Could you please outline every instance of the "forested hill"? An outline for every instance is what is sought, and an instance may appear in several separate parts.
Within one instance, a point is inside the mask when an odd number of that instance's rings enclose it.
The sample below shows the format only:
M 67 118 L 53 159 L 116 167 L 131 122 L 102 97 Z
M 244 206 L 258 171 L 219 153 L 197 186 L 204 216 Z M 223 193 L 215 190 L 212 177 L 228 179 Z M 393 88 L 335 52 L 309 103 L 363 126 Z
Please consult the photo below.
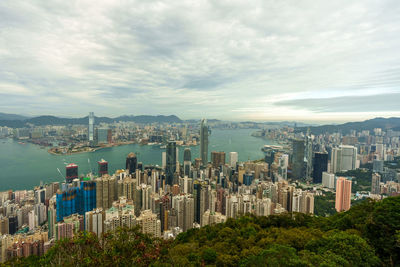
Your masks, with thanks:
M 400 197 L 391 197 L 379 202 L 368 200 L 364 201 L 345 212 L 329 217 L 314 217 L 299 213 L 259 217 L 249 215 L 236 219 L 229 219 L 226 223 L 194 229 L 181 234 L 173 241 L 158 240 L 142 234 L 135 229 L 121 229 L 116 232 L 106 234 L 100 242 L 94 234 L 81 234 L 72 239 L 58 242 L 45 256 L 13 260 L 5 265 L 40 266 L 147 266 L 400 266 Z
M 322 134 L 328 132 L 328 133 L 341 132 L 342 134 L 346 134 L 350 132 L 350 130 L 355 130 L 359 131 L 366 130 L 373 131 L 374 128 L 382 128 L 383 130 L 390 129 L 400 131 L 400 118 L 376 118 L 364 121 L 358 122 L 350 122 L 342 124 L 334 125 L 327 125 L 315 126 L 309 127 L 312 134 Z M 294 130 L 297 132 L 306 132 L 308 127 L 299 127 Z

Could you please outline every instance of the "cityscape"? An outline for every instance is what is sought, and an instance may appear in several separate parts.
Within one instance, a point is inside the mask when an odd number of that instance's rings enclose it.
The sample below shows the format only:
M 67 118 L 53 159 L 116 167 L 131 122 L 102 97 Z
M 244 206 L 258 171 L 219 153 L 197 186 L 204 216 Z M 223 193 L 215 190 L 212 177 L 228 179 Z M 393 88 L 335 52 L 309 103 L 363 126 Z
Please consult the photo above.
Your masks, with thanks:
M 11 1 L 1 0 L 0 6 L 0 266 L 224 266 L 319 266 L 400 266 L 400 2 L 393 0 L 280 1 L 208 0 L 152 1 L 134 0 Z

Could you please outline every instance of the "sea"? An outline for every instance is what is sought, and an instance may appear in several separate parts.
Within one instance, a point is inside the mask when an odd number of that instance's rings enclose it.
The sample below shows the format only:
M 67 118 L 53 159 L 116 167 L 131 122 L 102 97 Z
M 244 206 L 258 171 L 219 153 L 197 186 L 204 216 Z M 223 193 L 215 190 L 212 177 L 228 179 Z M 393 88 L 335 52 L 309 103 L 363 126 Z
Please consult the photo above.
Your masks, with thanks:
M 47 183 L 64 181 L 65 171 L 65 166 L 70 163 L 74 163 L 78 165 L 79 174 L 85 175 L 91 171 L 97 174 L 97 162 L 103 159 L 108 161 L 109 172 L 114 173 L 117 169 L 121 169 L 125 168 L 125 160 L 128 153 L 133 152 L 137 154 L 138 162 L 142 162 L 145 165 L 156 164 L 161 166 L 162 162 L 162 152 L 166 150 L 158 145 L 146 145 L 132 144 L 100 149 L 96 151 L 69 155 L 54 155 L 47 152 L 47 148 L 41 148 L 37 145 L 28 143 L 22 144 L 20 142 L 10 139 L 0 139 L 0 191 L 13 190 L 29 190 L 38 185 Z M 239 161 L 255 160 L 263 158 L 265 154 L 260 150 L 264 145 L 276 143 L 272 140 L 250 136 L 257 129 L 212 129 L 209 139 L 209 154 L 213 151 L 223 151 L 227 153 L 225 161 L 229 162 L 229 152 L 238 152 Z M 191 151 L 192 159 L 199 157 L 199 152 L 200 146 L 191 146 Z M 187 147 L 179 147 L 179 151 L 178 156 L 181 163 L 183 162 L 183 150 Z M 211 160 L 210 154 L 208 159 Z

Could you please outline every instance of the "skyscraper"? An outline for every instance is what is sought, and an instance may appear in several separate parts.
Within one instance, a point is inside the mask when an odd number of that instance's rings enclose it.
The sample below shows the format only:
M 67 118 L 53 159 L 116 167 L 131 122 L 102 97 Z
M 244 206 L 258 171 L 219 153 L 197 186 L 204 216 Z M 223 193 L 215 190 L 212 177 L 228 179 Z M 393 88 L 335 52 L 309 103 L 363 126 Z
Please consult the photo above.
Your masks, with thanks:
M 339 177 L 336 184 L 336 195 L 335 208 L 337 212 L 346 211 L 350 209 L 351 199 L 351 189 L 352 181 L 347 179 L 344 177 Z
M 208 127 L 206 118 L 201 120 L 200 131 L 200 158 L 201 156 L 203 166 L 206 166 L 208 162 Z
M 95 135 L 94 128 L 94 114 L 95 113 L 91 112 L 89 114 L 88 132 L 88 140 L 90 145 L 93 146 L 94 144 L 94 133 Z
M 220 152 L 212 151 L 211 154 L 211 161 L 214 168 L 217 168 L 221 166 L 221 165 L 225 165 L 225 152 Z
M 373 173 L 372 176 L 371 190 L 371 194 L 380 194 L 380 187 L 381 175 L 378 173 Z
M 292 168 L 292 177 L 295 179 L 300 179 L 304 178 L 305 171 L 304 168 L 304 144 L 304 140 L 293 140 L 293 149 Z
M 72 183 L 73 180 L 77 178 L 78 178 L 78 165 L 71 163 L 66 166 L 66 182 L 68 183 Z
M 134 174 L 137 168 L 137 158 L 135 154 L 136 153 L 130 152 L 132 153 L 129 153 L 126 159 L 126 169 L 128 170 L 129 174 Z
M 174 141 L 169 141 L 166 148 L 166 184 L 171 185 L 172 187 L 173 183 L 174 174 L 176 170 L 176 160 L 177 162 L 176 155 L 176 142 Z
M 105 174 L 108 174 L 108 162 L 103 159 L 100 159 L 102 160 L 98 162 L 98 173 L 99 177 L 100 177 Z
M 184 153 L 184 175 L 186 176 L 190 176 L 191 164 L 191 152 L 190 148 L 185 148 Z
M 342 171 L 352 170 L 356 169 L 357 153 L 357 148 L 353 146 L 343 145 L 342 145 L 337 148 L 333 148 L 332 151 L 331 163 L 332 167 L 332 172 L 334 173 Z
M 238 161 L 238 153 L 236 152 L 230 152 L 230 165 L 232 168 L 236 168 L 236 164 Z
M 326 153 L 316 152 L 314 157 L 313 168 L 313 183 L 322 183 L 322 173 L 327 171 L 328 161 L 328 154 Z

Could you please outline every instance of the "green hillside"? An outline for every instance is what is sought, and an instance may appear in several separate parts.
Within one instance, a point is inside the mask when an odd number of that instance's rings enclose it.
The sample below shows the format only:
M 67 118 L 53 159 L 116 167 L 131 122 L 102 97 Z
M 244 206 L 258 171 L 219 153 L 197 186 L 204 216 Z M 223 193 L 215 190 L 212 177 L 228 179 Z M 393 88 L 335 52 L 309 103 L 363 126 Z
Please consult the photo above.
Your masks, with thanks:
M 158 240 L 140 233 L 135 229 L 121 229 L 116 232 L 107 234 L 100 240 L 92 234 L 82 234 L 70 240 L 59 241 L 44 257 L 33 257 L 22 259 L 15 259 L 5 265 L 10 266 L 54 266 L 58 265 L 71 266 L 230 266 L 400 266 L 400 197 L 391 197 L 379 202 L 367 200 L 351 208 L 348 212 L 338 213 L 329 217 L 314 217 L 303 214 L 289 214 L 260 217 L 248 215 L 235 220 L 230 218 L 226 223 L 191 230 L 181 234 L 173 241 Z

